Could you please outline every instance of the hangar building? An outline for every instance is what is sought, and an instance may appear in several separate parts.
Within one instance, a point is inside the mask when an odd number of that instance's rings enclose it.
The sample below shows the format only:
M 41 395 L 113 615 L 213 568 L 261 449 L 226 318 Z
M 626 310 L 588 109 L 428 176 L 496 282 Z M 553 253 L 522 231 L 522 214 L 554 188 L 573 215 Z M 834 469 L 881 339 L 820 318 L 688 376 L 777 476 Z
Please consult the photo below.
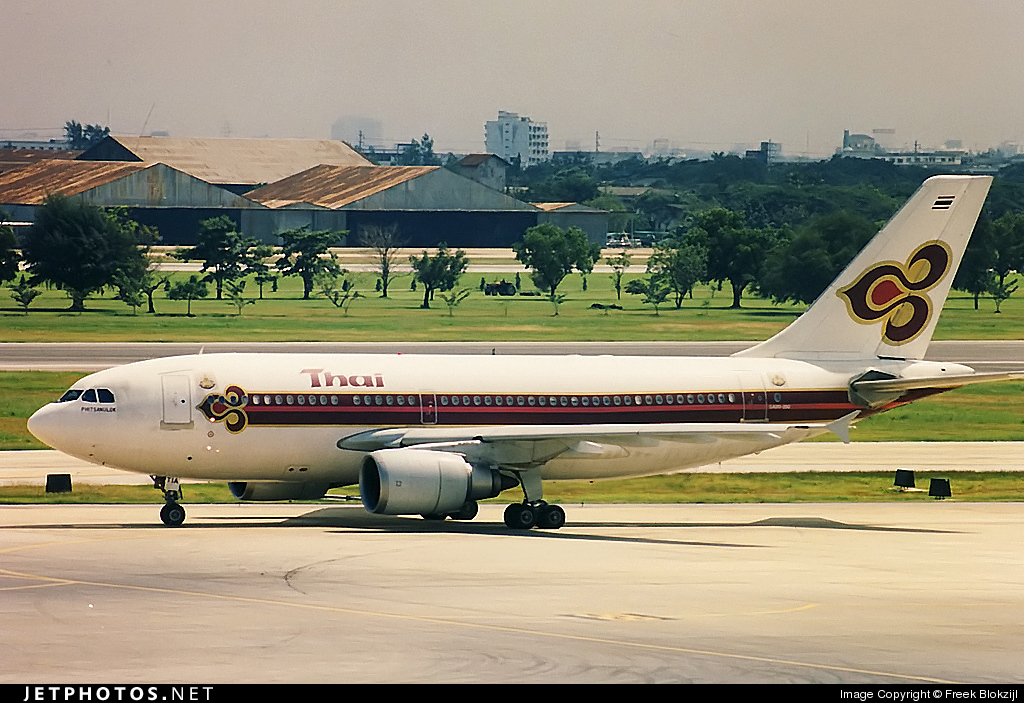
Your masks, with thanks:
M 396 227 L 400 238 L 410 247 L 433 247 L 443 241 L 454 247 L 506 247 L 519 240 L 526 229 L 541 222 L 580 226 L 594 243 L 605 243 L 608 213 L 573 203 L 533 205 L 519 200 L 491 186 L 503 176 L 503 160 L 478 154 L 460 169 L 464 174 L 436 166 L 373 166 L 344 143 L 325 140 L 177 139 L 165 137 L 107 138 L 74 160 L 41 160 L 0 173 L 0 204 L 16 221 L 31 222 L 36 209 L 51 192 L 82 198 L 102 207 L 125 206 L 136 221 L 157 227 L 166 245 L 194 245 L 200 221 L 222 215 L 230 217 L 244 234 L 276 245 L 279 232 L 307 225 L 314 230 L 349 230 L 348 245 L 358 245 L 358 233 L 366 226 Z

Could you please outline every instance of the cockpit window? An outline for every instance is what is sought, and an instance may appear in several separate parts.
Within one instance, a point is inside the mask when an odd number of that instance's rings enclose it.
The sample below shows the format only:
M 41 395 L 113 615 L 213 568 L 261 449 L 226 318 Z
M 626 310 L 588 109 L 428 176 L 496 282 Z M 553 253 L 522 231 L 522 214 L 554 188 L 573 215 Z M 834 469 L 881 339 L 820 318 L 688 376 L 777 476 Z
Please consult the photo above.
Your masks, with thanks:
M 98 399 L 100 403 L 114 403 L 114 395 L 110 390 L 101 388 L 97 390 Z
M 80 389 L 70 389 L 65 392 L 57 402 L 67 402 L 76 400 L 82 395 L 83 391 Z
M 87 389 L 82 395 L 81 400 L 85 402 L 96 402 L 97 398 L 95 389 Z

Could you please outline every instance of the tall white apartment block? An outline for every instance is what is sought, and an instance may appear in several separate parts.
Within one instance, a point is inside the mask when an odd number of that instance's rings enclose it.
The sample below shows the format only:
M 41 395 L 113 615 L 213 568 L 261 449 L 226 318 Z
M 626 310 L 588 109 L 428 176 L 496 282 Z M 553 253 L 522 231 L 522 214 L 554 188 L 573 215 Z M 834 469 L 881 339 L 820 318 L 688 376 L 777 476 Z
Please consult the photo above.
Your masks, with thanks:
M 485 136 L 486 150 L 501 157 L 511 163 L 514 158 L 519 157 L 522 167 L 532 166 L 549 159 L 547 123 L 543 122 L 536 122 L 524 116 L 509 112 L 499 111 L 497 120 L 485 122 Z

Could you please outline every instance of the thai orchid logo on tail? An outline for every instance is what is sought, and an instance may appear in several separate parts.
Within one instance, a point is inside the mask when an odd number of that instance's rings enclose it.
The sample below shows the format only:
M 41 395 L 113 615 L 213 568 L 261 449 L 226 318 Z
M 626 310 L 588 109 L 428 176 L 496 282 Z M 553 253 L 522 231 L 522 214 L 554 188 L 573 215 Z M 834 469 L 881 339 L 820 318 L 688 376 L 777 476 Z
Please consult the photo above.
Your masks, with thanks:
M 845 299 L 850 317 L 862 324 L 872 324 L 885 320 L 881 339 L 887 344 L 897 346 L 913 340 L 925 329 L 934 311 L 932 302 L 927 293 L 939 283 L 950 270 L 952 255 L 949 246 L 943 242 L 935 240 L 926 243 L 912 253 L 905 265 L 892 261 L 879 262 L 863 272 L 854 283 L 839 290 L 836 294 Z

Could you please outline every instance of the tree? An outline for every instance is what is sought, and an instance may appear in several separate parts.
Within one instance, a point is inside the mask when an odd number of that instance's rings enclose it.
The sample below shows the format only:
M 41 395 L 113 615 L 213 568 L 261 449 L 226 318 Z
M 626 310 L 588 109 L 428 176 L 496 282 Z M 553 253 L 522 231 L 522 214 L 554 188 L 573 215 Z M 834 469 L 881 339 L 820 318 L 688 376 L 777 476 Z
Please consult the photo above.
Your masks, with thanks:
M 123 207 L 114 207 L 107 210 L 109 216 L 125 231 L 130 233 L 138 244 L 142 256 L 118 272 L 114 278 L 113 284 L 118 290 L 117 298 L 133 308 L 133 315 L 142 304 L 144 294 L 148 302 L 148 313 L 155 313 L 153 294 L 159 288 L 166 285 L 170 278 L 169 274 L 159 274 L 155 269 L 155 263 L 150 256 L 152 246 L 159 242 L 160 236 L 156 228 L 141 224 L 129 218 L 127 208 Z
M 992 297 L 995 303 L 995 313 L 1001 313 L 1001 304 L 1013 294 L 1018 289 L 1018 285 L 1017 281 L 1005 282 L 994 277 L 988 291 Z
M 587 276 L 592 273 L 594 267 L 600 258 L 601 252 L 601 246 L 598 244 L 588 244 L 587 250 L 579 259 L 576 264 L 576 268 L 582 279 L 582 289 L 585 293 L 588 287 L 587 280 Z
M 322 272 L 316 276 L 315 282 L 323 296 L 329 300 L 334 306 L 342 310 L 344 315 L 347 316 L 351 303 L 363 296 L 353 288 L 347 279 L 343 279 L 339 288 L 338 281 L 338 274 L 333 272 Z M 342 275 L 346 272 L 342 270 Z
M 965 291 L 972 295 L 974 302 L 974 309 L 979 310 L 979 298 L 991 290 L 995 280 L 993 269 L 996 257 L 991 236 L 991 219 L 984 210 L 978 219 L 955 276 L 952 286 L 958 290 Z
M 129 273 L 123 272 L 118 272 L 115 276 L 113 284 L 118 290 L 116 298 L 131 307 L 133 311 L 133 315 L 137 314 L 137 309 L 144 303 L 143 293 L 140 286 L 139 279 Z
M 386 226 L 370 225 L 361 229 L 359 238 L 360 244 L 372 250 L 378 274 L 381 282 L 381 297 L 387 298 L 389 284 L 397 275 L 396 267 L 399 255 L 399 248 L 405 244 L 397 235 L 397 225 Z
M 453 289 L 448 293 L 441 296 L 446 305 L 447 305 L 449 316 L 452 317 L 455 306 L 456 307 L 467 298 L 471 295 L 472 291 L 468 289 Z
M 206 284 L 193 274 L 187 281 L 178 281 L 173 285 L 168 293 L 168 298 L 172 300 L 187 300 L 187 316 L 192 316 L 191 309 L 191 301 L 208 297 L 208 290 Z
M 647 304 L 651 304 L 654 308 L 656 317 L 659 315 L 659 307 L 667 298 L 671 291 L 668 283 L 665 278 L 657 275 L 653 275 L 645 279 L 634 279 L 628 282 L 626 289 L 626 293 L 637 295 L 643 295 L 642 303 Z
M 71 149 L 80 150 L 87 149 L 107 137 L 110 131 L 109 127 L 104 127 L 97 124 L 90 124 L 83 127 L 80 123 L 75 120 L 71 120 L 65 123 L 65 139 L 68 143 Z
M 81 200 L 51 194 L 37 212 L 35 221 L 23 242 L 23 252 L 32 284 L 43 282 L 65 291 L 72 300 L 71 311 L 82 311 L 87 296 L 112 285 L 117 272 L 127 273 L 145 268 L 147 264 L 132 229 L 100 208 Z
M 794 301 L 810 304 L 819 296 L 873 236 L 877 230 L 874 224 L 859 215 L 844 211 L 816 217 L 790 235 L 782 234 L 766 258 L 757 282 L 759 292 L 777 302 Z
M 274 254 L 273 246 L 262 244 L 252 248 L 252 255 L 246 271 L 254 274 L 254 279 L 259 288 L 259 300 L 263 299 L 264 286 L 268 285 L 272 285 L 272 290 L 276 292 L 277 288 L 277 276 L 271 272 L 271 267 L 267 260 Z
M 429 309 L 429 302 L 432 298 L 435 290 L 447 291 L 454 288 L 461 274 L 465 272 L 469 262 L 463 250 L 459 249 L 454 254 L 450 253 L 446 243 L 440 243 L 436 255 L 430 256 L 427 251 L 423 251 L 421 257 L 410 256 L 410 262 L 413 268 L 415 279 L 422 283 L 424 288 L 424 296 L 421 309 Z
M 20 258 L 17 239 L 12 227 L 8 222 L 10 214 L 0 208 L 0 282 L 11 280 L 18 274 Z
M 1006 280 L 1009 275 L 1024 269 L 1024 215 L 1007 211 L 999 218 L 993 221 L 991 228 L 991 243 L 994 254 L 992 268 L 995 280 L 991 285 L 989 291 L 996 303 L 996 312 L 999 312 L 1000 303 L 1009 297 L 1016 289 L 1017 285 Z
M 410 144 L 405 147 L 399 156 L 398 160 L 400 165 L 440 165 L 440 160 L 435 154 L 433 150 L 433 140 L 426 132 L 422 137 L 420 141 L 413 139 Z
M 193 248 L 180 250 L 174 254 L 178 259 L 203 261 L 202 271 L 208 273 L 203 279 L 208 282 L 214 282 L 216 286 L 216 300 L 222 300 L 224 282 L 240 279 L 247 274 L 255 256 L 256 240 L 245 236 L 235 230 L 235 223 L 228 217 L 224 215 L 200 221 L 197 245 Z
M 552 223 L 544 223 L 527 229 L 524 234 L 523 240 L 514 244 L 513 248 L 519 261 L 532 270 L 532 277 L 536 287 L 554 296 L 561 281 L 575 269 L 592 271 L 593 263 L 600 254 L 600 248 L 589 243 L 585 233 L 580 229 L 573 226 L 564 231 Z M 595 246 L 597 254 L 595 258 Z
M 308 225 L 295 229 L 281 232 L 282 246 L 282 256 L 277 263 L 277 268 L 285 275 L 299 275 L 303 281 L 303 299 L 308 300 L 313 289 L 315 277 L 323 273 L 328 272 L 337 274 L 340 270 L 336 255 L 330 251 L 330 247 L 340 244 L 342 237 L 348 233 L 333 231 L 310 231 Z
M 692 292 L 694 285 L 706 277 L 708 252 L 704 247 L 698 244 L 685 244 L 672 238 L 661 242 L 656 246 L 648 261 L 647 270 L 654 280 L 664 283 L 668 291 L 673 294 L 676 309 L 680 309 L 684 297 Z
M 722 208 L 715 208 L 698 214 L 693 225 L 687 232 L 683 241 L 689 244 L 699 244 L 708 250 L 708 276 L 710 280 L 731 283 L 733 297 L 732 308 L 739 308 L 743 289 L 757 278 L 765 258 L 777 240 L 777 234 L 769 228 L 759 229 L 746 227 L 742 214 Z
M 534 183 L 528 188 L 525 199 L 531 202 L 577 202 L 592 201 L 600 196 L 599 182 L 582 168 L 576 167 L 559 173 L 539 182 Z
M 23 309 L 25 315 L 28 315 L 28 308 L 35 298 L 43 293 L 36 289 L 29 284 L 24 274 L 22 274 L 17 284 L 8 284 L 11 291 L 11 296 Z
M 605 261 L 613 269 L 612 279 L 617 296 L 617 300 L 621 300 L 622 284 L 622 279 L 626 270 L 631 266 L 629 253 L 624 252 L 616 256 L 606 258 Z
M 236 307 L 237 312 L 236 315 L 241 316 L 246 305 L 255 304 L 255 299 L 244 297 L 245 280 L 226 282 L 225 289 L 229 302 Z

